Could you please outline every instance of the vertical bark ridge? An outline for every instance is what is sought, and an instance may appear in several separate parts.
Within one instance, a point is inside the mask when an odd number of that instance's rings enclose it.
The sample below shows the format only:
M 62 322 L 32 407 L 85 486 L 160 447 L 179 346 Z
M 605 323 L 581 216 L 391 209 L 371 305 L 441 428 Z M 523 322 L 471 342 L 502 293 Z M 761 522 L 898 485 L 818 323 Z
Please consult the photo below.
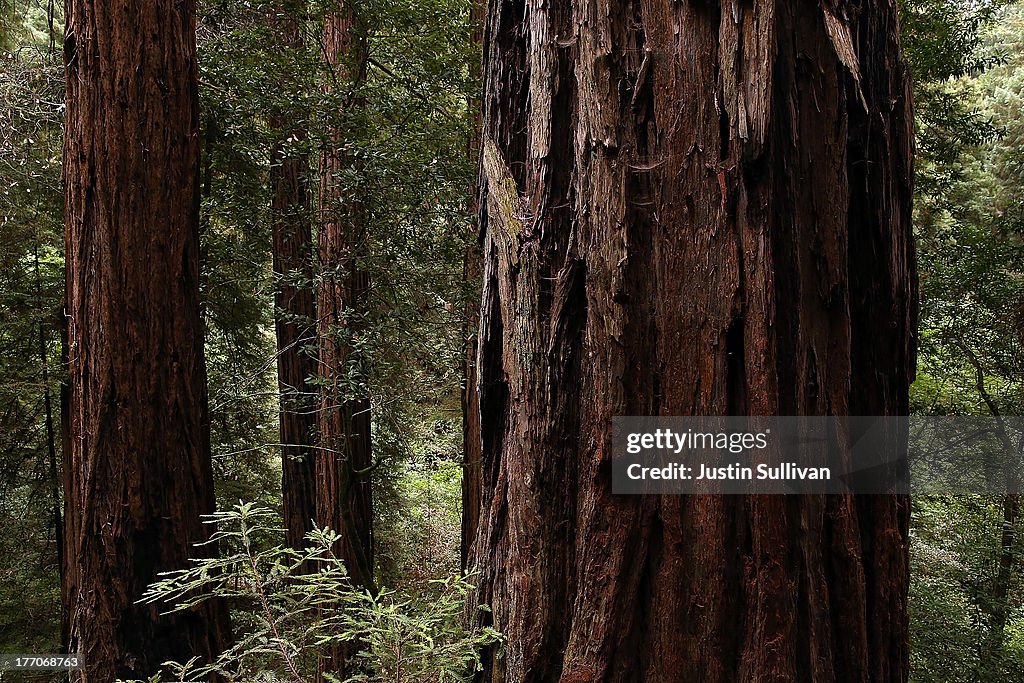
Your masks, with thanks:
M 911 229 L 911 115 L 906 73 L 896 38 L 896 8 L 890 0 L 861 3 L 768 0 L 707 2 L 573 0 L 492 2 L 486 54 L 484 136 L 515 182 L 512 202 L 504 174 L 483 173 L 489 200 L 481 212 L 486 257 L 479 365 L 483 430 L 483 503 L 474 556 L 483 569 L 479 595 L 508 639 L 505 660 L 488 660 L 481 681 L 601 681 L 896 681 L 907 677 L 907 501 L 891 497 L 614 497 L 609 493 L 612 415 L 778 414 L 783 415 L 905 414 L 914 361 L 915 287 Z M 583 283 L 559 288 L 560 278 Z
M 161 615 L 168 605 L 139 605 L 144 590 L 164 572 L 183 568 L 204 549 L 194 546 L 210 536 L 200 517 L 215 510 L 199 288 L 199 141 L 194 2 L 161 0 L 135 5 L 69 0 L 66 6 L 65 54 L 68 116 L 65 143 L 67 340 L 68 380 L 64 459 L 65 539 L 62 597 L 66 607 L 68 651 L 80 653 L 86 665 L 77 680 L 104 683 L 112 680 L 149 678 L 166 660 L 212 659 L 230 637 L 225 605 L 215 600 L 177 614 Z

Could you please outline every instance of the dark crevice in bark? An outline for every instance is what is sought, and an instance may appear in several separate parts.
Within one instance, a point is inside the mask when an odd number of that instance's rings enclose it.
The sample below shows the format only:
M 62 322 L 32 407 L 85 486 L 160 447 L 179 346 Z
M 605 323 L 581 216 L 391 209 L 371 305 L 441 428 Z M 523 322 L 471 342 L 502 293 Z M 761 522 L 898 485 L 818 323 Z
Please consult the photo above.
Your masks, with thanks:
M 719 157 L 723 161 L 728 159 L 730 155 L 731 129 L 729 115 L 724 105 L 720 101 L 719 124 L 719 136 L 720 140 Z
M 575 372 L 578 361 L 578 337 L 585 328 L 587 312 L 586 266 L 584 261 L 573 259 L 566 264 L 556 278 L 552 318 L 553 322 L 547 355 L 552 371 L 549 391 L 554 402 L 563 399 L 562 385 L 569 384 L 578 379 Z M 552 411 L 558 415 L 558 403 L 552 406 Z
M 507 419 L 508 391 L 507 381 L 503 378 L 502 348 L 500 344 L 491 343 L 480 350 L 479 375 L 489 379 L 481 384 L 480 394 L 481 416 L 481 436 L 483 444 L 484 459 L 482 463 L 482 484 L 485 491 L 496 484 L 500 462 L 495 456 L 501 453 Z M 500 313 L 495 310 L 498 305 L 495 296 L 483 304 L 481 311 L 481 319 L 489 324 L 489 328 L 481 331 L 481 340 L 501 340 L 504 330 Z M 496 286 L 492 283 L 490 287 L 493 292 Z
M 728 390 L 726 410 L 727 415 L 740 415 L 745 414 L 747 404 L 745 392 L 746 388 L 745 360 L 746 356 L 744 342 L 745 329 L 742 317 L 738 315 L 731 323 L 726 333 L 727 375 L 727 382 Z

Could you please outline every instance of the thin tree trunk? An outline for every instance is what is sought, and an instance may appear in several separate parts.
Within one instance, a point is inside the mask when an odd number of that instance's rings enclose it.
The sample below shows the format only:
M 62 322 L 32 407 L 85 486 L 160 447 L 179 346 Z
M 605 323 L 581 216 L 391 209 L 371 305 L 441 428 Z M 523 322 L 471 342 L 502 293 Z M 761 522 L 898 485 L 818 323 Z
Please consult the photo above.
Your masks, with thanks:
M 468 298 L 464 311 L 466 328 L 464 332 L 464 374 L 461 401 L 463 424 L 462 518 L 461 539 L 461 567 L 464 573 L 471 569 L 469 565 L 472 542 L 478 525 L 481 499 L 480 467 L 482 451 L 479 396 L 477 382 L 477 356 L 479 317 L 479 298 Z M 482 49 L 483 29 L 486 7 L 482 0 L 473 0 L 470 11 L 471 43 L 474 47 L 474 56 L 470 66 L 471 73 L 480 78 L 482 65 L 479 53 Z M 479 235 L 475 220 L 470 240 L 465 248 L 463 281 L 470 289 L 477 286 L 481 276 L 482 255 L 479 244 Z M 479 158 L 481 114 L 479 96 L 473 96 L 468 103 L 470 117 L 473 123 L 468 148 L 470 163 L 478 164 Z M 475 182 L 469 191 L 468 200 L 471 213 L 475 215 L 479 212 L 479 188 Z
M 1014 466 L 1016 458 L 1010 457 L 1004 472 L 1006 494 L 1002 498 L 1002 519 L 999 557 L 991 591 L 986 595 L 981 607 L 989 617 L 985 635 L 979 644 L 980 676 L 986 678 L 999 675 L 1002 651 L 1005 641 L 1006 627 L 1010 614 L 1009 594 L 1015 562 L 1016 529 L 1020 513 L 1019 474 Z M 1024 440 L 1014 443 L 996 399 L 987 389 L 985 368 L 980 358 L 966 342 L 961 341 L 958 345 L 975 372 L 975 387 L 995 421 L 997 436 L 1001 443 L 1003 452 L 1010 456 L 1024 452 Z
M 316 315 L 313 285 L 313 251 L 308 192 L 309 162 L 304 156 L 295 156 L 287 147 L 305 140 L 305 131 L 291 124 L 288 113 L 277 111 L 271 115 L 271 127 L 282 139 L 276 142 L 271 152 L 270 178 L 272 194 L 273 258 L 274 271 L 279 280 L 275 295 L 275 324 L 278 358 L 278 381 L 281 404 L 279 418 L 282 449 L 282 481 L 284 517 L 287 543 L 298 550 L 306 545 L 305 536 L 313 527 L 316 515 L 314 437 L 316 422 L 316 388 L 310 381 L 317 373 L 316 356 L 308 349 L 316 344 Z M 275 23 L 278 35 L 285 49 L 298 50 L 304 47 L 300 30 L 301 3 L 283 2 Z
M 1001 670 L 1004 656 L 1003 650 L 1006 639 L 1006 629 L 1012 609 L 1010 597 L 1010 592 L 1017 556 L 1015 551 L 1017 526 L 1020 513 L 1020 495 L 1009 493 L 1003 496 L 999 557 L 989 604 L 986 609 L 990 618 L 980 652 L 980 674 L 987 679 L 992 679 L 1005 673 Z
M 44 415 L 44 426 L 46 438 L 48 486 L 51 502 L 51 520 L 53 525 L 57 567 L 62 576 L 64 571 L 63 554 L 63 526 L 62 503 L 60 495 L 61 483 L 58 466 L 57 437 L 55 426 L 47 344 L 46 324 L 41 319 L 38 328 L 38 349 L 43 387 Z M 37 302 L 42 303 L 43 297 L 38 242 L 33 247 L 35 290 Z
M 355 162 L 342 154 L 342 131 L 335 129 L 331 146 L 325 151 L 321 165 L 321 205 L 322 225 L 319 232 L 319 253 L 322 276 L 318 291 L 319 378 L 322 384 L 318 426 L 320 441 L 316 462 L 318 524 L 332 528 L 342 536 L 338 550 L 354 585 L 372 587 L 374 563 L 370 400 L 366 393 L 367 364 L 356 346 L 364 327 L 370 276 L 364 267 L 367 235 L 364 210 L 352 187 L 346 187 L 342 175 Z M 336 75 L 335 87 L 351 88 L 362 76 L 363 47 L 350 12 L 341 10 L 327 18 L 324 31 L 325 58 Z
M 477 305 L 469 304 L 466 311 L 467 334 L 465 338 L 464 383 L 461 392 L 463 423 L 462 513 L 461 526 L 461 568 L 463 572 L 471 571 L 471 549 L 479 523 L 481 500 L 481 464 L 482 450 L 480 412 L 476 365 L 477 339 L 475 332 L 470 332 L 479 321 L 479 309 Z M 464 280 L 468 285 L 479 280 L 480 270 L 478 263 L 479 249 L 468 245 L 464 267 Z
M 92 682 L 148 678 L 165 660 L 214 657 L 230 637 L 225 605 L 217 600 L 178 614 L 162 615 L 167 605 L 138 605 L 143 592 L 162 572 L 187 567 L 189 558 L 210 550 L 193 545 L 210 537 L 200 515 L 214 511 L 203 337 L 199 303 L 199 144 L 194 1 L 153 0 L 128 6 L 85 0 L 67 0 L 65 44 L 67 108 L 65 151 L 67 335 L 69 383 L 65 456 L 65 565 L 63 596 L 68 616 L 68 651 L 80 653 L 86 666 L 77 679 Z
M 70 644 L 71 612 L 69 600 L 69 582 L 67 578 L 69 563 L 66 556 L 68 545 L 66 538 L 68 520 L 66 491 L 69 474 L 66 469 L 69 459 L 68 455 L 71 441 L 71 429 L 70 410 L 71 390 L 66 373 L 60 384 L 59 400 L 62 476 L 60 484 L 65 492 L 63 507 L 64 512 L 59 533 L 61 544 L 59 551 L 60 558 L 61 606 L 61 643 L 66 645 Z M 68 313 L 66 291 L 61 303 L 61 319 L 60 323 L 61 339 L 61 366 L 70 369 L 69 345 L 70 333 L 70 318 Z M 69 653 L 74 651 L 69 649 Z
M 507 683 L 814 681 L 905 681 L 908 676 L 908 500 L 904 497 L 801 496 L 611 496 L 611 417 L 618 415 L 905 415 L 914 363 L 915 271 L 911 226 L 912 135 L 907 71 L 899 53 L 895 2 L 842 3 L 811 1 L 634 2 L 517 0 L 491 4 L 485 50 L 484 175 L 489 198 L 481 213 L 485 256 L 479 359 L 482 442 L 482 505 L 473 558 L 482 569 L 478 597 L 507 639 L 503 659 L 488 653 L 479 680 Z

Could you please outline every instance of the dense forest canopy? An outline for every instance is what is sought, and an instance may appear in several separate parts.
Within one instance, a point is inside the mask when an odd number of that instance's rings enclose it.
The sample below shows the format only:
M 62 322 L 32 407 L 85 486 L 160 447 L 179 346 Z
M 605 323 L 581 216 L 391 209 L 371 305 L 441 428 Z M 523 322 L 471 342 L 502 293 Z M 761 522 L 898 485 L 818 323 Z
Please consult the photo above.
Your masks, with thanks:
M 862 535 L 894 550 L 856 557 L 869 576 L 848 584 L 823 568 L 818 617 L 793 616 L 791 632 L 771 618 L 789 598 L 814 606 L 811 578 L 792 591 L 759 584 L 763 620 L 744 643 L 722 634 L 749 604 L 730 588 L 732 560 L 752 561 L 762 575 L 818 552 L 791 527 L 791 515 L 843 517 L 833 503 L 625 502 L 600 486 L 601 439 L 587 430 L 616 414 L 687 410 L 677 397 L 697 396 L 689 410 L 722 413 L 910 412 L 916 415 L 1021 415 L 1024 390 L 1024 4 L 1007 0 L 909 0 L 851 3 L 656 3 L 611 9 L 617 3 L 444 0 L 153 2 L 179 24 L 133 9 L 120 25 L 94 0 L 0 0 L 0 558 L 0 653 L 60 653 L 95 625 L 87 681 L 152 677 L 165 658 L 185 666 L 162 680 L 281 680 L 522 681 L 673 680 L 668 667 L 710 680 L 803 680 L 1024 681 L 1024 555 L 1018 494 L 855 501 Z M 853 294 L 844 334 L 811 338 L 758 329 L 758 283 L 815 277 L 807 258 L 829 260 Z M 694 529 L 714 527 L 793 554 L 711 553 Z M 772 273 L 720 238 L 760 230 L 776 239 Z M 700 298 L 703 323 L 681 323 L 672 346 L 650 312 Z M 694 610 L 673 580 L 712 585 L 721 578 L 714 615 Z M 705 251 L 687 252 L 669 233 L 635 228 L 659 223 L 719 227 L 688 236 Z M 97 433 L 149 435 L 95 451 L 77 442 L 92 414 Z M 100 620 L 72 596 L 107 589 L 116 608 Z M 119 359 L 107 392 L 98 391 L 87 358 Z M 858 367 L 883 367 L 902 378 L 886 389 L 859 382 Z M 825 194 L 852 208 L 827 222 L 807 208 Z M 193 633 L 184 647 L 152 648 L 169 623 Z M 777 377 L 755 375 L 757 349 L 774 349 Z M 67 674 L 0 672 L 0 680 L 67 681 Z M 101 501 L 75 485 L 106 466 Z M 685 47 L 690 71 L 674 75 L 662 56 Z M 81 52 L 97 35 L 121 41 L 121 52 Z M 684 630 L 707 647 L 688 649 L 657 634 Z M 772 628 L 788 634 L 786 656 L 764 645 Z M 798 301 L 800 326 L 823 318 L 812 302 Z M 657 366 L 678 370 L 664 385 L 644 383 Z M 791 640 L 827 650 L 813 664 Z M 802 185 L 777 169 L 814 168 Z M 685 119 L 670 127 L 665 113 L 679 101 Z M 145 502 L 121 516 L 122 494 Z M 679 249 L 677 271 L 656 260 Z M 124 209 L 112 221 L 95 206 Z

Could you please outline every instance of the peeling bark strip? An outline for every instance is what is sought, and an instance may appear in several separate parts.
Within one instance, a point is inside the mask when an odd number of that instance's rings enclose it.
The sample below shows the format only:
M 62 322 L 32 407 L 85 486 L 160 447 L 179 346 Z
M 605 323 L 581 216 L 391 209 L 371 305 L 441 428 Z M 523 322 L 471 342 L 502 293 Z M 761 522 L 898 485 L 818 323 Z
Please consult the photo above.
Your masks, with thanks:
M 487 202 L 481 211 L 485 256 L 478 371 L 482 432 L 482 507 L 472 556 L 481 571 L 478 600 L 491 606 L 494 625 L 508 637 L 503 659 L 490 652 L 479 680 L 495 682 L 902 681 L 907 679 L 908 501 L 893 497 L 612 497 L 610 475 L 612 415 L 778 414 L 783 415 L 905 415 L 913 371 L 916 279 L 911 227 L 912 135 L 907 71 L 899 52 L 893 0 L 842 1 L 496 0 L 490 4 L 485 48 L 484 169 Z
M 148 678 L 167 660 L 216 655 L 229 636 L 226 608 L 217 600 L 183 613 L 160 616 L 166 605 L 137 605 L 145 588 L 162 572 L 185 567 L 209 534 L 199 517 L 214 510 L 199 290 L 199 153 L 194 1 L 161 0 L 137 3 L 69 0 L 66 6 L 67 121 L 65 147 L 68 418 L 65 451 L 65 567 L 63 584 L 70 652 L 81 652 L 86 668 L 77 680 L 99 683 Z

